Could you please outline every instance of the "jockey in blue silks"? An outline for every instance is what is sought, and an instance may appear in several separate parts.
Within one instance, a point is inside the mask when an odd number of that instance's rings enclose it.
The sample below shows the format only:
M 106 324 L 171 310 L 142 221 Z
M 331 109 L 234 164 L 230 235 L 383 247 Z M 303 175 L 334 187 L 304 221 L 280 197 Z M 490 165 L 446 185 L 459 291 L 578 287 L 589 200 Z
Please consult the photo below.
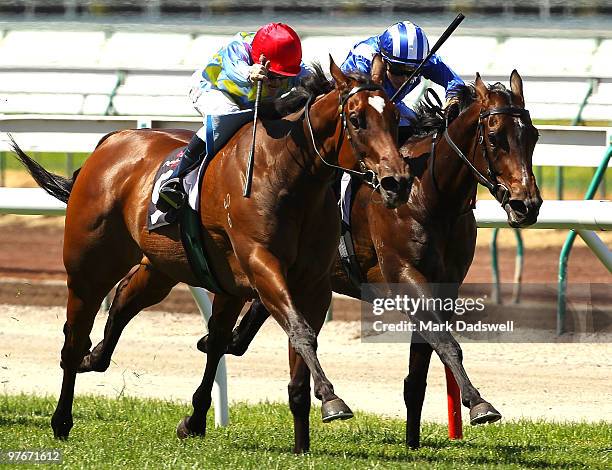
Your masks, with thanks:
M 392 97 L 408 77 L 429 53 L 429 45 L 427 37 L 420 27 L 408 21 L 403 21 L 395 24 L 386 29 L 382 34 L 368 38 L 354 45 L 341 67 L 344 73 L 358 72 L 370 74 L 374 55 L 380 54 L 387 67 L 383 86 L 388 96 Z M 402 128 L 411 127 L 411 120 L 415 118 L 415 113 L 402 100 L 415 88 L 419 85 L 422 76 L 445 88 L 447 98 L 452 95 L 452 91 L 464 84 L 463 80 L 447 65 L 443 61 L 438 55 L 434 54 L 423 67 L 420 76 L 415 76 L 394 101 L 400 112 L 400 135 L 402 135 Z

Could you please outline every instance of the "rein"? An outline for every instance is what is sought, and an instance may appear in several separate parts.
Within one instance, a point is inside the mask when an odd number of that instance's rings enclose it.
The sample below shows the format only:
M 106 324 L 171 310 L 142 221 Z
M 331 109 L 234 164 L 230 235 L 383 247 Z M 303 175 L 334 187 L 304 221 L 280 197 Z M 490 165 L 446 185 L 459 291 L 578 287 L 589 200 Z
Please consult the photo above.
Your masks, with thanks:
M 359 158 L 360 167 L 366 171 L 359 171 L 345 168 L 341 166 L 330 163 L 322 156 L 318 149 L 311 123 L 309 110 L 314 96 L 310 96 L 305 105 L 305 116 L 312 144 L 316 154 L 323 163 L 330 168 L 340 170 L 363 180 L 367 184 L 377 190 L 379 183 L 378 174 L 373 170 L 366 168 L 363 158 Z M 357 93 L 364 91 L 384 91 L 380 85 L 374 84 L 363 84 L 353 88 L 345 95 L 340 97 L 340 102 L 338 107 L 342 124 L 341 131 L 336 148 L 339 148 L 345 132 L 347 133 L 347 139 L 353 144 L 348 128 L 344 108 L 348 100 Z
M 468 158 L 458 147 L 451 138 L 448 132 L 448 117 L 445 118 L 445 129 L 443 135 L 445 139 L 451 148 L 470 170 L 479 183 L 485 186 L 502 207 L 508 202 L 510 193 L 509 189 L 504 185 L 499 182 L 496 175 L 484 141 L 484 126 L 483 119 L 495 115 L 507 115 L 524 119 L 529 118 L 529 111 L 523 108 L 519 108 L 514 106 L 506 106 L 485 110 L 480 112 L 477 126 L 477 131 L 476 142 L 472 154 L 474 155 L 476 151 L 476 147 L 480 146 L 483 158 L 487 164 L 487 176 L 483 175 Z M 441 106 L 441 102 L 434 90 L 428 89 L 427 92 L 432 94 Z M 436 141 L 434 136 L 432 142 L 431 155 L 435 156 L 435 147 Z M 432 104 L 427 100 L 430 105 Z

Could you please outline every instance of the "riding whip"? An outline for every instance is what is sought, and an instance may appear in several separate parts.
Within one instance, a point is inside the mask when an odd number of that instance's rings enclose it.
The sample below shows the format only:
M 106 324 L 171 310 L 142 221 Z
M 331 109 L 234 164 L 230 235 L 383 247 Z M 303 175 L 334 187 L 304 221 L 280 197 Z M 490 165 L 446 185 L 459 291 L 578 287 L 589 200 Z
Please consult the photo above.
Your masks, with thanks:
M 394 101 L 398 95 L 400 95 L 402 91 L 413 78 L 420 72 L 422 68 L 427 62 L 437 51 L 448 38 L 455 30 L 464 19 L 466 17 L 460 12 L 453 21 L 447 28 L 443 33 L 427 55 L 404 83 L 400 87 L 391 98 L 391 101 Z
M 261 80 L 257 82 L 256 95 L 254 110 L 253 128 L 252 135 L 252 142 L 248 162 L 246 178 L 245 184 L 243 192 L 243 197 L 250 197 L 252 183 L 254 163 L 254 157 L 256 141 L 256 134 L 258 111 L 262 90 L 262 82 Z

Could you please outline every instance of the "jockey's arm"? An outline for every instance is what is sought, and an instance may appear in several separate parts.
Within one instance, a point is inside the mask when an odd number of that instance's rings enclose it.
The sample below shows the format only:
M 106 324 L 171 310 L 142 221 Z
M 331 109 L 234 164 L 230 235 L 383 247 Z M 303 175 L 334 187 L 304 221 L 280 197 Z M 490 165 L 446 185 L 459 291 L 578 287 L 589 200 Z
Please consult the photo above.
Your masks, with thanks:
M 400 115 L 399 127 L 408 127 L 412 126 L 412 122 L 416 117 L 416 113 L 403 101 L 398 101 L 394 103 L 399 111 Z
M 428 62 L 423 68 L 422 76 L 445 88 L 447 98 L 459 87 L 464 85 L 464 81 L 447 65 L 442 60 L 438 55 L 434 54 Z
M 369 74 L 371 70 L 371 60 L 366 57 L 359 55 L 353 54 L 351 53 L 346 59 L 340 67 L 343 73 L 348 74 L 356 72 L 360 73 Z
M 253 85 L 249 80 L 252 65 L 249 52 L 241 41 L 232 41 L 220 53 L 222 57 L 222 62 L 223 66 L 218 78 L 219 88 L 225 88 L 230 94 L 234 94 L 232 91 L 232 85 L 242 88 L 249 88 Z

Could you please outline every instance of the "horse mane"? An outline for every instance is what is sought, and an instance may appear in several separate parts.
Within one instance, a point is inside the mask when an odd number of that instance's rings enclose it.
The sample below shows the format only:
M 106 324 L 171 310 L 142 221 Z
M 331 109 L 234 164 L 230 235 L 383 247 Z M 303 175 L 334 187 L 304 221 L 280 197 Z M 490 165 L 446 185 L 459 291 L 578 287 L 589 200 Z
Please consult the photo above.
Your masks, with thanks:
M 414 110 L 417 117 L 413 120 L 412 125 L 414 131 L 411 138 L 419 138 L 427 136 L 436 131 L 441 132 L 445 130 L 445 120 L 436 112 L 438 108 L 428 105 L 424 99 L 421 99 L 416 105 Z M 476 99 L 476 91 L 474 82 L 470 82 L 469 84 L 461 85 L 455 90 L 449 94 L 449 98 L 456 98 L 458 102 L 458 110 L 455 111 L 455 118 L 472 105 Z M 495 83 L 486 87 L 491 91 L 495 91 L 506 94 L 510 94 L 509 90 L 500 82 Z
M 309 98 L 329 93 L 335 88 L 333 82 L 327 79 L 320 63 L 316 62 L 309 65 L 313 72 L 307 74 L 299 80 L 298 84 L 288 92 L 272 101 L 261 103 L 259 111 L 264 118 L 271 119 L 279 119 L 298 111 L 303 108 Z
M 319 62 L 315 62 L 310 64 L 312 72 L 305 75 L 294 88 L 280 97 L 270 102 L 260 104 L 260 112 L 263 117 L 269 119 L 279 119 L 302 109 L 305 105 L 308 99 L 329 93 L 335 88 L 334 81 L 327 78 Z M 367 84 L 371 83 L 371 77 L 365 73 L 353 72 L 345 75 L 361 84 Z

